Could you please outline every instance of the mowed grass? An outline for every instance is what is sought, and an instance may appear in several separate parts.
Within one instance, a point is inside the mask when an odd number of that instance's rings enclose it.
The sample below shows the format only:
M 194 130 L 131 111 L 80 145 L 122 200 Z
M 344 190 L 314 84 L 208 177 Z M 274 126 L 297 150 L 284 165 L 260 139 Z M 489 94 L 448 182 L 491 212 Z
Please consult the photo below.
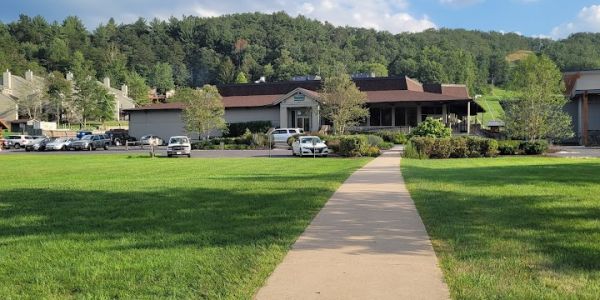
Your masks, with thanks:
M 0 298 L 63 299 L 67 298 L 122 299 L 169 298 L 250 299 L 337 187 L 355 170 L 366 163 L 368 159 L 156 159 L 117 155 L 5 155 L 0 157 Z
M 569 159 L 536 157 L 518 158 L 514 157 L 491 159 L 430 160 L 402 160 L 402 170 L 409 190 L 431 237 L 453 297 L 457 299 L 598 299 L 600 295 L 600 159 Z

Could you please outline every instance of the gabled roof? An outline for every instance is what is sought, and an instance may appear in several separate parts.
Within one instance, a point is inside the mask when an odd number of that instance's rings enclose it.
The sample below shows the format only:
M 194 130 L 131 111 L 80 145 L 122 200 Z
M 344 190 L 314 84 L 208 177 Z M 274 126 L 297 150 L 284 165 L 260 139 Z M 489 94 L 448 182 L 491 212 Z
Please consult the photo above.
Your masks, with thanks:
M 319 93 L 314 91 L 309 90 L 302 88 L 297 88 L 284 95 L 279 97 L 278 99 L 271 103 L 271 105 L 275 105 L 279 104 L 287 99 L 288 99 L 298 93 L 301 93 L 317 101 L 319 101 L 320 97 Z

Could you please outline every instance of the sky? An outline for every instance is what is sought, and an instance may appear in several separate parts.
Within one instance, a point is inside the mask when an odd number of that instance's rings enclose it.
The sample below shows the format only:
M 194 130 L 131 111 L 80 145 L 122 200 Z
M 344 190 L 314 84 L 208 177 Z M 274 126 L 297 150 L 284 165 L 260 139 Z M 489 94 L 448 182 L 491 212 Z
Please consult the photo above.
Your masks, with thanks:
M 6 23 L 16 20 L 20 14 L 40 15 L 51 21 L 60 21 L 71 14 L 81 18 L 91 31 L 100 23 L 106 23 L 111 16 L 119 23 L 130 23 L 141 17 L 148 19 L 158 18 L 166 19 L 172 16 L 178 17 L 190 15 L 210 17 L 226 14 L 248 12 L 259 12 L 270 13 L 278 11 L 284 11 L 293 16 L 300 15 L 341 26 L 345 25 L 386 30 L 393 33 L 406 32 L 418 32 L 431 28 L 455 28 L 474 29 L 486 31 L 513 32 L 528 36 L 561 39 L 575 32 L 600 32 L 600 0 L 410 0 L 255 0 L 251 1 L 211 0 L 106 0 L 100 1 L 84 0 L 5 0 L 0 11 L 0 21 Z

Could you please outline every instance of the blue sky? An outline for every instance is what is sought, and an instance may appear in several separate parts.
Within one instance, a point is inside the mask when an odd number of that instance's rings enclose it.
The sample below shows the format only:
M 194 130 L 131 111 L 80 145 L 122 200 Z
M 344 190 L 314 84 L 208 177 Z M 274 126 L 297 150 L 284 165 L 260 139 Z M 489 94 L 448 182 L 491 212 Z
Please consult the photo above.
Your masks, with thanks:
M 231 13 L 260 11 L 266 13 L 283 10 L 292 15 L 302 14 L 308 17 L 340 25 L 348 25 L 387 30 L 394 33 L 406 31 L 415 32 L 434 27 L 459 28 L 515 32 L 529 36 L 540 36 L 556 38 L 563 38 L 574 32 L 585 31 L 600 32 L 600 1 L 582 0 L 561 1 L 557 0 L 314 0 L 283 0 L 239 1 L 222 0 L 218 1 L 192 0 L 106 0 L 100 1 L 82 0 L 6 0 L 0 13 L 0 20 L 5 23 L 17 19 L 19 14 L 41 15 L 50 20 L 61 20 L 68 15 L 78 15 L 91 30 L 112 16 L 119 22 L 132 22 L 140 16 L 149 19 L 183 15 L 212 16 Z

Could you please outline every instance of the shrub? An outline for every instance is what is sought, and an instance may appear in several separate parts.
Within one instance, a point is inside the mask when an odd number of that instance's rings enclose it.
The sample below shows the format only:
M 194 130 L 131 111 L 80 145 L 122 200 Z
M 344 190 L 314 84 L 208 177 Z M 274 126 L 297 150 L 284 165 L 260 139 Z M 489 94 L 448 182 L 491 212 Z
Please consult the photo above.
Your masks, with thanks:
M 338 136 L 329 136 L 328 138 L 327 136 L 326 142 L 325 142 L 329 149 L 329 150 L 334 152 L 335 153 L 339 153 L 340 151 L 340 137 Z
M 362 153 L 363 156 L 376 157 L 380 155 L 381 153 L 380 149 L 378 147 L 374 146 L 369 146 L 364 153 Z
M 418 158 L 421 159 L 425 159 L 429 158 L 431 151 L 431 149 L 435 141 L 435 139 L 430 137 L 415 137 L 411 138 L 410 142 L 415 149 L 418 154 Z
M 498 141 L 498 150 L 500 155 L 515 155 L 520 154 L 521 151 L 520 147 L 521 141 L 515 140 L 505 140 L 501 141 Z
M 405 145 L 403 153 L 403 157 L 405 158 L 418 159 L 422 159 L 422 158 L 419 152 L 410 140 Z
M 390 130 L 386 130 L 384 131 L 380 131 L 373 133 L 375 134 L 381 137 L 382 137 L 385 142 L 389 142 L 395 144 L 406 144 L 407 142 L 407 138 L 405 134 L 401 132 L 397 131 Z
M 428 155 L 432 158 L 445 159 L 450 157 L 452 148 L 451 145 L 451 140 L 448 138 L 445 138 L 441 139 L 436 139 L 431 147 L 431 151 Z
M 455 137 L 450 140 L 451 152 L 450 157 L 455 158 L 464 158 L 468 157 L 469 150 L 468 150 L 466 138 L 462 137 Z
M 367 150 L 369 146 L 367 138 L 365 136 L 357 135 L 352 136 L 344 136 L 340 138 L 340 145 L 339 154 L 343 156 L 351 157 L 355 157 L 363 155 Z
M 480 150 L 482 155 L 486 157 L 493 157 L 497 156 L 498 152 L 498 142 L 494 139 L 481 139 L 480 144 Z
M 264 133 L 268 131 L 272 126 L 271 121 L 251 121 L 253 122 L 233 123 L 227 124 L 228 128 L 228 132 L 226 137 L 237 137 L 242 135 L 247 129 L 254 133 Z
M 256 133 L 252 134 L 252 145 L 258 147 L 269 147 L 269 137 L 267 134 L 263 133 Z M 271 139 L 271 147 L 274 143 Z
M 539 140 L 535 141 L 525 141 L 520 144 L 520 148 L 525 154 L 530 155 L 539 155 L 545 153 L 549 149 L 549 145 L 547 141 L 543 140 Z
M 475 158 L 482 157 L 481 138 L 475 137 L 466 137 L 467 151 L 467 156 L 471 158 Z
M 387 150 L 391 149 L 394 145 L 393 143 L 389 142 L 383 142 L 376 146 L 381 150 Z
M 366 135 L 369 146 L 375 146 L 375 147 L 383 143 L 384 141 L 385 140 L 381 137 L 377 135 Z
M 414 136 L 428 137 L 437 138 L 445 138 L 451 136 L 451 129 L 447 127 L 439 120 L 431 118 L 427 118 L 424 122 L 421 123 L 411 131 L 411 135 Z

